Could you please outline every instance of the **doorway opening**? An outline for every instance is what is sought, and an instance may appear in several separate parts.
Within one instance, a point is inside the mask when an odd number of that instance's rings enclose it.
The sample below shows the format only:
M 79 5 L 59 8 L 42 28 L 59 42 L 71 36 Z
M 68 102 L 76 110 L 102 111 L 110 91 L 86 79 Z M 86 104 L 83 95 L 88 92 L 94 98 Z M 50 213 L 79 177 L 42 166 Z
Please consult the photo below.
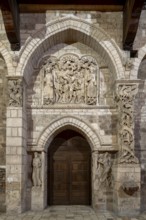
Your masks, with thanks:
M 73 130 L 69 129 L 58 134 L 53 140 L 49 148 L 48 153 L 48 205 L 91 205 L 91 150 L 89 144 L 85 138 L 79 133 Z

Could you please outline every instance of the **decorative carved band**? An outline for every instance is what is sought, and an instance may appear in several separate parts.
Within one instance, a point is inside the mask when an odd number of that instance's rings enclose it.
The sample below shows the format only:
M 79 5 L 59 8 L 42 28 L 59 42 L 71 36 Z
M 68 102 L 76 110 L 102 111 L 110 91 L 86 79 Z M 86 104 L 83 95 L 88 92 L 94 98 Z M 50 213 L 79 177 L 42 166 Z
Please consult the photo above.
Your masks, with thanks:
M 119 163 L 138 163 L 138 159 L 135 157 L 134 152 L 134 124 L 133 115 L 134 99 L 138 89 L 137 84 L 119 84 L 117 87 L 117 93 L 116 100 L 118 104 L 119 116 L 119 128 L 118 139 L 119 145 L 121 148 L 120 154 L 118 160 Z
M 15 79 L 10 78 L 12 79 L 8 79 L 8 106 L 19 107 L 23 105 L 23 84 L 22 79 L 18 78 L 13 78 Z

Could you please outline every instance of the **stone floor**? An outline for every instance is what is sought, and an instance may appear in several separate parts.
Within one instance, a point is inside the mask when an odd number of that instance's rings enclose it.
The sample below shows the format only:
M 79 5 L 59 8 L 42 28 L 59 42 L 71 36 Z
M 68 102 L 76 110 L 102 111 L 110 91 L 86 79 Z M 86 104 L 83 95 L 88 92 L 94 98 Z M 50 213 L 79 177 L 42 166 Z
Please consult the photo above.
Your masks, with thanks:
M 0 220 L 44 220 L 146 220 L 146 214 L 141 215 L 140 217 L 134 218 L 127 217 L 121 218 L 113 216 L 112 214 L 108 212 L 102 213 L 101 212 L 97 214 L 94 211 L 91 207 L 85 206 L 53 206 L 49 208 L 48 208 L 41 212 L 39 212 L 29 211 L 22 214 L 4 214 L 0 213 Z

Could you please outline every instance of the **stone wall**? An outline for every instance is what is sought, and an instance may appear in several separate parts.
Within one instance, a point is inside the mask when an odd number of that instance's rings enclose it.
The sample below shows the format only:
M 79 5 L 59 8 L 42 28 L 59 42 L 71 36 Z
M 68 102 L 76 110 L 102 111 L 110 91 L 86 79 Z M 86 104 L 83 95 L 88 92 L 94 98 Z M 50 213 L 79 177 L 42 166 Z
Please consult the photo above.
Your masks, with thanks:
M 133 49 L 136 50 L 137 50 L 142 47 L 146 44 L 146 10 L 143 10 L 140 17 L 138 28 L 136 36 L 134 42 Z
M 5 208 L 5 176 L 7 179 L 7 207 L 9 211 L 24 211 L 31 208 L 32 167 L 32 160 L 34 151 L 42 151 L 42 161 L 46 157 L 44 141 L 48 138 L 50 132 L 54 131 L 52 127 L 54 126 L 56 130 L 66 123 L 59 124 L 60 119 L 65 122 L 65 117 L 69 117 L 68 121 L 74 122 L 77 129 L 82 128 L 85 132 L 84 135 L 92 139 L 97 138 L 98 140 L 92 150 L 100 150 L 99 159 L 109 163 L 109 156 L 115 159 L 115 153 L 118 149 L 117 134 L 118 114 L 114 99 L 116 79 L 125 79 L 128 83 L 131 69 L 133 68 L 132 63 L 134 60 L 130 59 L 128 53 L 118 50 L 118 46 L 122 49 L 122 12 L 116 12 L 113 13 L 109 12 L 104 13 L 98 12 L 52 11 L 47 11 L 46 13 L 38 14 L 20 14 L 21 40 L 22 46 L 20 52 L 12 52 L 5 33 L 2 16 L 0 14 L 0 38 L 2 43 L 8 50 L 9 56 L 12 57 L 12 61 L 7 63 L 9 67 L 10 75 L 9 81 L 17 81 L 15 75 L 19 76 L 24 76 L 28 84 L 27 89 L 23 91 L 24 106 L 17 106 L 13 99 L 9 101 L 9 105 L 7 109 L 7 174 L 5 175 L 5 161 L 6 109 L 6 80 L 4 76 L 6 70 L 3 59 L 0 59 L 0 90 L 0 95 L 4 98 L 0 99 L 1 104 L 0 119 L 0 168 L 0 207 Z M 97 71 L 97 78 L 96 82 L 97 86 L 96 103 L 88 105 L 84 103 L 51 103 L 44 105 L 44 96 L 45 72 L 43 68 L 47 68 L 46 62 L 50 57 L 59 60 L 66 54 L 74 54 L 79 62 L 85 57 L 91 58 L 96 61 Z M 145 127 L 146 123 L 145 90 L 145 59 L 141 66 L 137 77 L 142 80 L 139 86 L 139 91 L 136 97 L 135 106 L 135 151 L 141 163 L 142 173 L 141 209 L 145 211 L 145 195 L 146 187 L 145 183 L 146 175 Z M 113 205 L 112 188 L 108 188 L 98 197 L 98 181 L 104 172 L 103 168 L 100 170 L 101 176 L 96 172 L 98 168 L 100 169 L 97 152 L 95 152 L 93 163 L 93 183 L 94 194 L 93 198 L 95 208 L 107 209 L 108 204 L 111 210 Z M 145 43 L 144 19 L 145 14 L 143 11 L 141 19 L 142 29 L 139 28 L 134 47 L 138 48 Z M 74 38 L 62 26 L 69 27 L 69 30 L 73 27 L 77 36 Z M 40 203 L 45 199 L 46 188 L 45 183 L 41 192 Z M 49 22 L 55 21 L 57 20 L 56 24 L 51 26 L 44 26 Z M 69 36 L 80 41 L 74 43 L 69 41 Z M 71 17 L 72 19 L 63 21 L 58 19 Z M 81 33 L 87 27 L 88 31 L 87 35 Z M 65 40 L 58 44 L 58 38 Z M 96 42 L 88 42 L 97 37 Z M 47 32 L 54 34 L 52 38 Z M 46 172 L 44 167 L 44 179 Z M 81 25 L 82 20 L 86 21 Z M 103 32 L 97 29 L 102 28 Z M 64 33 L 68 34 L 67 39 Z M 56 34 L 59 29 L 60 34 Z M 89 38 L 91 33 L 93 38 Z M 37 147 L 41 143 L 41 148 Z M 34 46 L 37 50 L 33 51 Z M 81 32 L 77 31 L 82 28 Z M 47 37 L 47 41 L 43 40 Z M 43 137 L 44 130 L 46 132 Z M 70 72 L 70 79 L 72 77 Z M 138 36 L 142 33 L 141 37 Z M 42 39 L 42 45 L 40 44 Z
M 141 64 L 138 73 L 138 79 L 141 79 L 141 84 L 140 82 L 138 93 L 136 97 L 135 104 L 135 150 L 138 157 L 140 161 L 141 167 L 141 175 L 142 173 L 141 182 L 141 199 L 142 197 L 141 203 L 141 207 L 142 211 L 145 210 L 146 210 L 146 176 L 146 80 L 145 82 L 146 76 L 146 72 L 145 74 L 146 66 L 146 60 L 144 59 Z
M 5 207 L 5 174 L 6 156 L 6 103 L 7 95 L 6 91 L 7 84 L 6 79 L 7 71 L 5 63 L 3 59 L 3 58 L 0 57 L 0 211 L 4 211 Z
M 6 189 L 6 175 L 5 168 L 1 168 L 0 166 L 0 212 L 6 211 L 6 206 L 5 201 L 6 203 L 6 198 L 4 197 L 6 197 L 5 193 Z
M 7 46 L 9 49 L 10 51 L 10 47 L 7 37 L 4 24 L 2 14 L 0 9 L 0 36 L 1 42 L 3 42 L 6 46 L 7 44 Z
M 36 32 L 40 29 L 47 23 L 56 19 L 67 16 L 75 16 L 93 24 L 95 24 L 100 27 L 104 29 L 109 35 L 112 39 L 114 39 L 117 44 L 121 47 L 122 47 L 122 31 L 123 17 L 122 12 L 115 12 L 113 13 L 109 12 L 105 13 L 92 11 L 86 11 L 88 12 L 80 11 L 53 11 L 49 10 L 51 11 L 46 11 L 46 13 L 35 14 L 28 13 L 30 14 L 21 14 L 20 20 L 21 34 L 22 45 L 23 45 L 29 36 Z

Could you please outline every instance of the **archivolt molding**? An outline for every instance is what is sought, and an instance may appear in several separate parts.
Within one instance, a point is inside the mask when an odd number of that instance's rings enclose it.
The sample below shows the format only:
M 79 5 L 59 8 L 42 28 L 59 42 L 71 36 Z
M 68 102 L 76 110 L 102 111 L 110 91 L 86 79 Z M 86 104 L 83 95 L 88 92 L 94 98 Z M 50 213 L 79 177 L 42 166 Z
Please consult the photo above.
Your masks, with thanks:
M 138 53 L 138 57 L 136 58 L 135 59 L 133 63 L 133 68 L 131 72 L 130 79 L 133 79 L 131 80 L 139 78 L 138 77 L 138 73 L 140 65 L 144 58 L 146 54 L 146 44 L 141 48 L 139 49 Z
M 92 48 L 100 54 L 107 62 L 111 70 L 117 79 L 124 79 L 124 69 L 122 63 L 121 57 L 119 53 L 120 53 L 115 44 L 105 32 L 100 28 L 90 23 L 76 17 L 68 16 L 69 17 L 60 18 L 52 22 L 49 22 L 44 28 L 40 30 L 27 40 L 26 44 L 21 51 L 20 61 L 16 71 L 19 76 L 19 73 L 23 74 L 26 79 L 27 77 L 29 82 L 30 71 L 32 73 L 33 68 L 46 51 L 51 47 L 55 45 L 66 41 L 68 36 L 68 35 L 73 37 L 75 41 L 79 41 Z
M 15 72 L 12 64 L 12 58 L 9 52 L 5 46 L 1 41 L 0 43 L 0 53 L 2 56 L 6 64 L 7 70 L 7 74 L 10 75 L 14 75 Z
M 45 129 L 40 136 L 39 140 L 38 138 L 38 142 L 37 146 L 40 148 L 44 148 L 42 149 L 47 150 L 48 145 L 50 144 L 50 140 L 56 136 L 57 134 L 66 129 L 69 128 L 73 129 L 80 133 L 86 138 L 90 145 L 92 151 L 98 150 L 98 147 L 99 149 L 103 142 L 103 141 L 97 132 L 96 132 L 86 123 L 82 120 L 72 116 L 66 116 L 53 121 Z

